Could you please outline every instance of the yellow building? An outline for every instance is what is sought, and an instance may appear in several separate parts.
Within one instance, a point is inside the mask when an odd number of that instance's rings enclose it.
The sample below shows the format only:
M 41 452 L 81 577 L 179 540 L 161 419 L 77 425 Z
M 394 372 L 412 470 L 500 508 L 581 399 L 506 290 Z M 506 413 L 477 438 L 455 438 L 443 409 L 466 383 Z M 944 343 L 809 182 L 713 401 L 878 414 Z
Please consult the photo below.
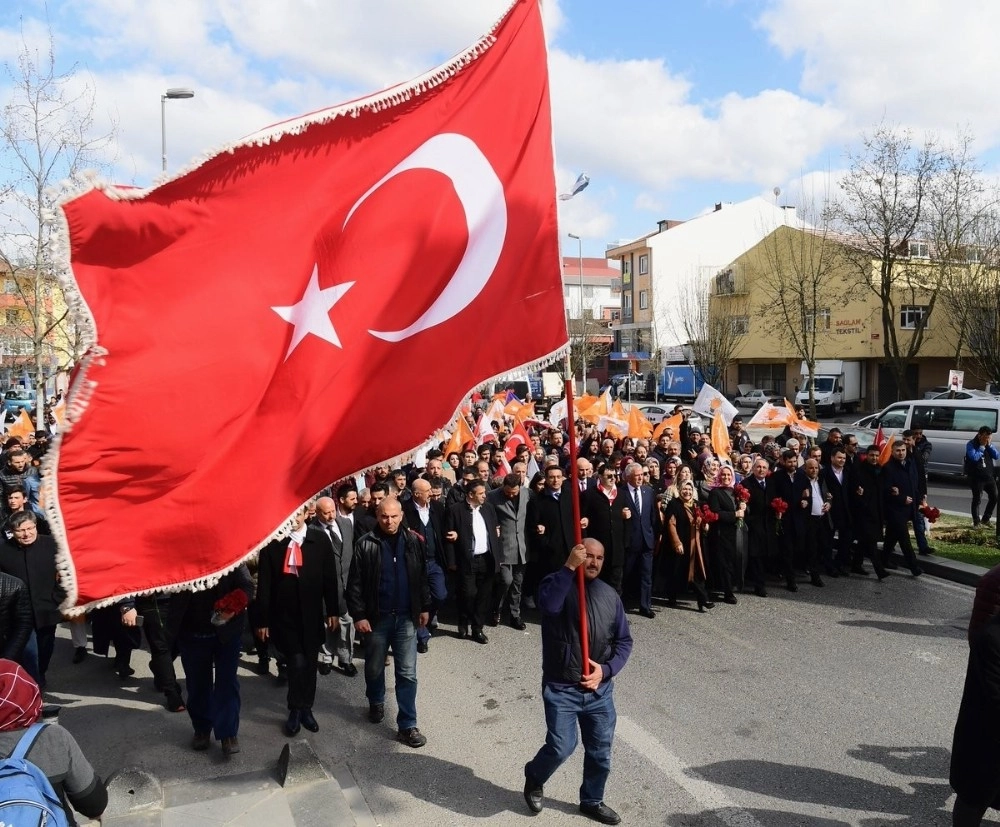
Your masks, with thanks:
M 862 410 L 878 409 L 898 399 L 897 383 L 885 352 L 882 304 L 876 292 L 859 284 L 858 267 L 840 236 L 781 226 L 710 279 L 710 312 L 730 316 L 731 324 L 744 333 L 727 372 L 726 387 L 732 390 L 739 384 L 768 389 L 791 398 L 801 384 L 803 347 L 813 347 L 816 360 L 850 360 L 862 363 Z M 985 379 L 974 374 L 944 302 L 939 299 L 929 312 L 931 293 L 925 288 L 935 280 L 938 266 L 927 255 L 927 244 L 912 243 L 896 266 L 901 277 L 893 292 L 892 329 L 900 352 L 905 352 L 924 316 L 929 317 L 920 347 L 905 369 L 911 395 L 919 397 L 933 388 L 946 385 L 950 369 L 963 368 L 967 387 L 984 387 Z M 879 261 L 872 262 L 872 279 L 878 277 Z

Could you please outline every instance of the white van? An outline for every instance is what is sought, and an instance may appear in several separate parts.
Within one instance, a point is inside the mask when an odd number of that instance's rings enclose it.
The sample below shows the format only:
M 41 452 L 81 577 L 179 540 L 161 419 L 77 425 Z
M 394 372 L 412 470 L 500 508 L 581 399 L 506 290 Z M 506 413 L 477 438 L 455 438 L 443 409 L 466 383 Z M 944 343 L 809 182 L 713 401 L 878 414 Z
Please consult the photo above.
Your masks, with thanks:
M 903 430 L 920 428 L 932 446 L 932 451 L 927 470 L 935 473 L 962 474 L 964 469 L 963 462 L 967 443 L 975 436 L 981 426 L 987 426 L 996 433 L 1000 419 L 1000 400 L 973 398 L 969 399 L 925 399 L 896 402 L 888 406 L 873 419 L 869 427 L 876 430 L 880 425 L 886 437 L 892 435 L 899 437 Z

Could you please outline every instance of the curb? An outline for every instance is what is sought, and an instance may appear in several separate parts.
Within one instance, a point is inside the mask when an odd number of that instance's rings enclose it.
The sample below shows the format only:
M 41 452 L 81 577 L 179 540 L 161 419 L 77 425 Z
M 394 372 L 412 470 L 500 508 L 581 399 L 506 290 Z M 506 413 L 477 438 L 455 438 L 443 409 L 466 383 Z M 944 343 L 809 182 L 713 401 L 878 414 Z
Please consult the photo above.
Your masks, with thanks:
M 918 555 L 918 564 L 924 573 L 946 580 L 968 586 L 976 586 L 981 578 L 988 570 L 982 567 L 933 555 Z M 892 560 L 905 569 L 906 564 L 901 551 L 893 551 Z

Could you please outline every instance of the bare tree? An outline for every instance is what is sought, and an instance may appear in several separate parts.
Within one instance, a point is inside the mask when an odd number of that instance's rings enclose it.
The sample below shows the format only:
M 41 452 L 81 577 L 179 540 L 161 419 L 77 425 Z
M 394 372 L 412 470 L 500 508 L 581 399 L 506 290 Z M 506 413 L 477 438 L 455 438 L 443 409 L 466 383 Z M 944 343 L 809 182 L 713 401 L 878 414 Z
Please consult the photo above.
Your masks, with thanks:
M 692 363 L 707 383 L 721 390 L 725 391 L 725 378 L 729 367 L 742 349 L 749 326 L 749 304 L 746 294 L 733 291 L 719 292 L 710 280 L 699 274 L 688 279 L 686 283 L 679 286 L 676 296 L 676 309 L 672 316 L 679 328 L 674 331 L 676 337 L 685 342 L 690 350 Z
M 758 289 L 761 301 L 756 311 L 776 324 L 768 329 L 808 367 L 809 376 L 814 376 L 818 350 L 829 332 L 833 308 L 843 303 L 849 296 L 851 287 L 845 292 L 842 281 L 833 276 L 843 267 L 842 245 L 830 238 L 828 227 L 824 223 L 816 229 L 800 229 L 787 226 L 780 226 L 762 240 L 746 259 L 747 277 L 752 279 Z M 815 389 L 813 383 L 808 382 L 810 417 L 816 420 Z
M 46 50 L 33 49 L 24 40 L 16 62 L 2 65 L 11 83 L 12 94 L 3 109 L 0 137 L 7 162 L 5 186 L 0 203 L 6 230 L 0 240 L 0 262 L 6 271 L 5 291 L 20 297 L 17 317 L 12 312 L 8 321 L 8 336 L 30 346 L 38 411 L 45 410 L 45 366 L 55 358 L 54 334 L 68 323 L 66 305 L 59 291 L 51 245 L 51 228 L 46 219 L 53 207 L 52 185 L 89 167 L 99 167 L 102 154 L 111 143 L 114 131 L 94 138 L 94 89 L 71 72 L 57 71 L 53 40 L 50 32 Z M 74 355 L 80 356 L 79 342 Z
M 570 355 L 570 367 L 574 377 L 589 373 L 598 363 L 602 363 L 611 351 L 609 323 L 586 314 L 581 318 L 570 318 L 569 323 Z M 581 391 L 586 394 L 586 387 Z
M 858 286 L 874 295 L 881 309 L 883 355 L 894 376 L 899 393 L 906 399 L 911 393 L 906 376 L 907 367 L 920 351 L 939 293 L 939 286 L 934 269 L 925 265 L 931 250 L 918 248 L 919 262 L 911 255 L 910 242 L 928 239 L 928 199 L 942 169 L 943 155 L 933 138 L 927 137 L 921 145 L 915 147 L 910 133 L 882 124 L 863 137 L 861 152 L 849 156 L 850 169 L 840 181 L 841 198 L 830 205 L 827 216 L 835 227 L 851 237 L 851 243 L 844 248 L 845 257 L 851 264 Z M 917 308 L 907 320 L 907 330 L 901 335 L 897 328 L 900 306 L 906 304 Z

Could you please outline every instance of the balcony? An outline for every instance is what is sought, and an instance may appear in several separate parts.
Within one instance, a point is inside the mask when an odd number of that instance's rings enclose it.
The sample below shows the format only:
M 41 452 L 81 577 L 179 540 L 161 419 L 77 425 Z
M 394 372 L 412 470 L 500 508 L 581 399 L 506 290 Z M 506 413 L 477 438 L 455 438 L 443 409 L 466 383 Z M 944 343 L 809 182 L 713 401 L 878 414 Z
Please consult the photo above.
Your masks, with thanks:
M 734 267 L 726 267 L 709 278 L 710 296 L 728 296 L 743 295 L 748 293 L 745 277 L 741 269 Z

